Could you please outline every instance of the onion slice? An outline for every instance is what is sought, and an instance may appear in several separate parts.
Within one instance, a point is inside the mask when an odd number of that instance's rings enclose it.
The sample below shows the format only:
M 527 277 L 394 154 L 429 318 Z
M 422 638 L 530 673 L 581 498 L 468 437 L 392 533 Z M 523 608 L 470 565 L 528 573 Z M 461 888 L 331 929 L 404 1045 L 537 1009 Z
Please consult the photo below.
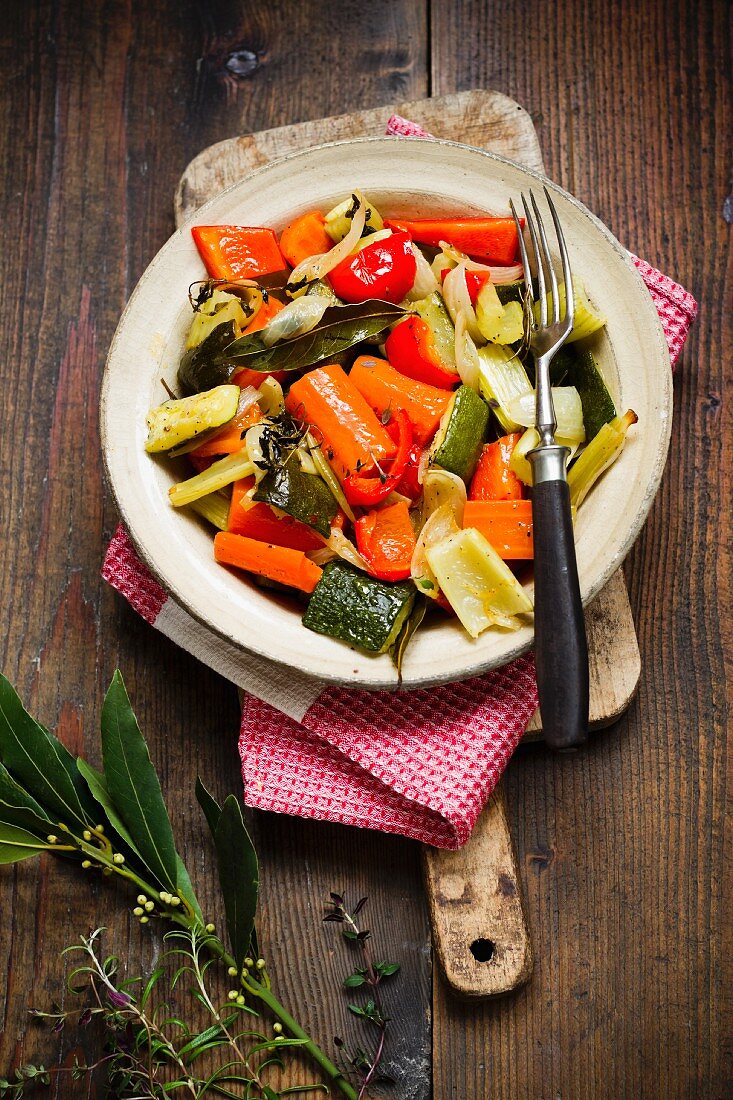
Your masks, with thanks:
M 259 335 L 264 345 L 268 348 L 280 341 L 303 335 L 315 327 L 320 321 L 329 304 L 328 298 L 318 296 L 310 296 L 306 295 L 298 298 L 284 306 L 272 320 L 262 329 Z
M 365 223 L 366 212 L 364 199 L 358 195 L 358 205 L 353 217 L 349 232 L 342 240 L 326 253 L 309 257 L 299 263 L 293 271 L 288 281 L 288 285 L 293 288 L 297 288 L 303 284 L 322 279 L 331 271 L 355 249 L 362 235 Z
M 471 302 L 466 279 L 466 261 L 463 260 L 447 274 L 443 284 L 443 295 L 446 307 L 455 326 L 460 313 L 464 313 L 466 330 L 476 344 L 486 343 L 478 327 L 475 310 Z

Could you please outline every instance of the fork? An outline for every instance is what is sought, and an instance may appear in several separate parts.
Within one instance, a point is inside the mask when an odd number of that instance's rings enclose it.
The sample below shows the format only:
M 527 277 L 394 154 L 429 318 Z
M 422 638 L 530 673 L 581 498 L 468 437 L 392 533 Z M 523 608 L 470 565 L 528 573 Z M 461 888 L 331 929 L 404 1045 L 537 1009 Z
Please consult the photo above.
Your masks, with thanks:
M 570 450 L 555 442 L 556 420 L 550 381 L 550 362 L 571 333 L 574 319 L 574 299 L 569 258 L 557 212 L 546 187 L 544 191 L 558 241 L 565 295 L 563 318 L 557 280 L 542 218 L 533 193 L 521 197 L 537 268 L 539 324 L 534 319 L 534 298 L 528 256 L 521 225 L 512 201 L 510 206 L 517 228 L 526 286 L 525 307 L 525 333 L 536 364 L 536 427 L 540 443 L 528 454 L 533 476 L 532 504 L 534 547 L 535 599 L 535 656 L 540 710 L 544 738 L 555 749 L 571 750 L 586 741 L 589 709 L 589 677 L 586 632 L 579 585 L 566 466 Z M 548 282 L 552 301 L 552 321 L 548 320 Z

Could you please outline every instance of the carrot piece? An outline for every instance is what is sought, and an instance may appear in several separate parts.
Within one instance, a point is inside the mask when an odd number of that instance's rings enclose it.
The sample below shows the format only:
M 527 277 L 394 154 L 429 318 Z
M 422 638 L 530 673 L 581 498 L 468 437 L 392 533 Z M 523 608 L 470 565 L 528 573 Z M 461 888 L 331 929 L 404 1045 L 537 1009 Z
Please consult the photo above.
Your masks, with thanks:
M 263 542 L 227 532 L 218 532 L 214 539 L 214 558 L 220 563 L 237 567 L 310 594 L 317 584 L 322 572 L 321 568 L 307 558 L 302 551 Z
M 243 499 L 254 483 L 254 478 L 249 477 L 237 481 L 233 487 L 227 527 L 229 533 L 245 536 L 254 540 L 302 551 L 321 549 L 324 545 L 323 539 L 307 525 L 288 515 L 278 516 L 267 503 L 247 500 L 245 508 Z
M 507 265 L 513 263 L 517 255 L 518 236 L 513 217 L 486 217 L 436 219 L 386 220 L 385 225 L 394 230 L 407 232 L 416 242 L 437 246 L 444 240 L 461 251 L 484 261 Z
M 355 531 L 358 549 L 366 561 L 371 575 L 386 581 L 406 580 L 411 574 L 411 563 L 416 541 L 406 502 L 400 501 L 392 505 L 369 511 L 355 522 Z
M 244 436 L 247 429 L 257 423 L 263 418 L 258 405 L 254 404 L 248 408 L 240 415 L 235 416 L 218 434 L 205 441 L 191 453 L 201 458 L 236 453 L 244 447 Z
M 503 560 L 528 560 L 533 558 L 532 503 L 528 500 L 506 500 L 476 501 L 468 500 L 464 509 L 463 528 L 474 528 L 484 535 Z
M 274 231 L 268 228 L 219 225 L 215 226 L 198 226 L 191 228 L 192 235 L 208 273 L 212 278 L 237 279 L 251 279 L 286 269 L 286 264 L 280 251 Z
M 468 495 L 470 500 L 517 500 L 523 498 L 523 485 L 510 468 L 510 461 L 513 450 L 521 437 L 520 433 L 511 433 L 489 444 L 484 445 L 471 481 Z
M 452 397 L 451 391 L 429 385 L 401 374 L 386 361 L 368 356 L 361 356 L 356 359 L 349 376 L 350 380 L 380 418 L 388 410 L 399 408 L 404 410 L 413 426 L 415 438 L 422 444 L 428 443 L 433 437 Z
M 282 231 L 280 242 L 280 249 L 287 262 L 294 268 L 304 259 L 327 252 L 333 247 L 333 242 L 324 228 L 326 218 L 318 211 L 311 211 L 296 219 Z
M 260 330 L 266 326 L 284 307 L 284 303 L 277 299 L 272 294 L 268 294 L 267 298 L 263 303 L 248 326 L 243 331 L 243 335 L 247 335 Z
M 357 388 L 339 365 L 331 364 L 310 371 L 292 385 L 285 402 L 286 409 L 294 418 L 314 425 L 322 439 L 324 453 L 341 480 L 353 473 L 368 474 L 377 464 L 395 455 L 396 445 Z

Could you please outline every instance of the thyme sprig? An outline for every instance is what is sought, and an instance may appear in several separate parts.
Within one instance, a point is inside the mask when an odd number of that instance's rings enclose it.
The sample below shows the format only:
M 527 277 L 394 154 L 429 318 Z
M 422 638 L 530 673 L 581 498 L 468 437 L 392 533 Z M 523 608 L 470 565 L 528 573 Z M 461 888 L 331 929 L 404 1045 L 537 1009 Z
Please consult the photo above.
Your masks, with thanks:
M 368 999 L 362 1004 L 349 1003 L 348 1008 L 356 1016 L 373 1025 L 377 1030 L 377 1039 L 373 1053 L 369 1055 L 359 1047 L 349 1052 L 343 1040 L 337 1036 L 335 1042 L 343 1060 L 357 1074 L 360 1084 L 358 1095 L 359 1100 L 366 1096 L 367 1087 L 378 1081 L 392 1081 L 379 1069 L 384 1053 L 389 1019 L 384 1012 L 380 988 L 382 981 L 396 974 L 400 968 L 399 963 L 375 962 L 370 948 L 371 932 L 359 926 L 356 919 L 368 900 L 365 896 L 357 902 L 352 913 L 347 910 L 343 894 L 331 892 L 329 910 L 323 918 L 325 922 L 333 922 L 343 925 L 342 932 L 344 939 L 358 947 L 364 966 L 358 967 L 346 977 L 343 984 L 347 990 L 364 989 L 368 992 Z

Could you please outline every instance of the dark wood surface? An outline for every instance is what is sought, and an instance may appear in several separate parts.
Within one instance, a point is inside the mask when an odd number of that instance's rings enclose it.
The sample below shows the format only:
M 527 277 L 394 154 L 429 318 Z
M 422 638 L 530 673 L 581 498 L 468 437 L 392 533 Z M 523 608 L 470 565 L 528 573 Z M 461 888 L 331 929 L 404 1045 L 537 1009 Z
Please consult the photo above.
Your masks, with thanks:
M 578 1100 L 635 1097 L 722 1099 L 733 1094 L 730 779 L 726 734 L 730 668 L 731 390 L 731 250 L 723 203 L 731 189 L 730 8 L 719 2 L 437 2 L 172 3 L 7 1 L 1 25 L 0 126 L 3 267 L 0 282 L 2 667 L 40 717 L 95 760 L 101 695 L 116 665 L 122 667 L 160 772 L 178 835 L 208 911 L 214 908 L 209 859 L 191 789 L 198 770 L 219 794 L 238 789 L 235 690 L 149 629 L 98 580 L 101 555 L 116 518 L 101 480 L 96 408 L 104 356 L 120 312 L 138 276 L 172 230 L 172 194 L 185 164 L 206 145 L 232 135 L 392 101 L 483 86 L 506 92 L 527 107 L 536 122 L 549 174 L 590 206 L 622 241 L 684 282 L 701 300 L 701 312 L 676 376 L 674 436 L 667 472 L 651 517 L 625 567 L 644 660 L 641 690 L 628 715 L 576 757 L 556 757 L 538 745 L 521 749 L 507 772 L 506 787 L 537 959 L 532 982 L 517 994 L 484 1007 L 453 1001 L 431 968 L 417 846 L 399 839 L 258 814 L 256 826 L 265 879 L 261 926 L 281 991 L 324 1044 L 349 1027 L 338 981 L 348 963 L 331 930 L 320 923 L 322 899 L 333 886 L 370 895 L 369 920 L 378 940 L 406 971 L 392 992 L 393 1059 L 401 1079 L 393 1098 Z M 73 874 L 46 860 L 0 870 L 0 1074 L 16 1061 L 53 1060 L 57 1043 L 27 1024 L 26 1008 L 63 994 L 62 946 L 102 922 L 137 966 L 152 963 L 160 941 L 125 915 L 125 894 L 105 885 L 79 886 Z M 65 1078 L 53 1096 L 87 1095 Z

